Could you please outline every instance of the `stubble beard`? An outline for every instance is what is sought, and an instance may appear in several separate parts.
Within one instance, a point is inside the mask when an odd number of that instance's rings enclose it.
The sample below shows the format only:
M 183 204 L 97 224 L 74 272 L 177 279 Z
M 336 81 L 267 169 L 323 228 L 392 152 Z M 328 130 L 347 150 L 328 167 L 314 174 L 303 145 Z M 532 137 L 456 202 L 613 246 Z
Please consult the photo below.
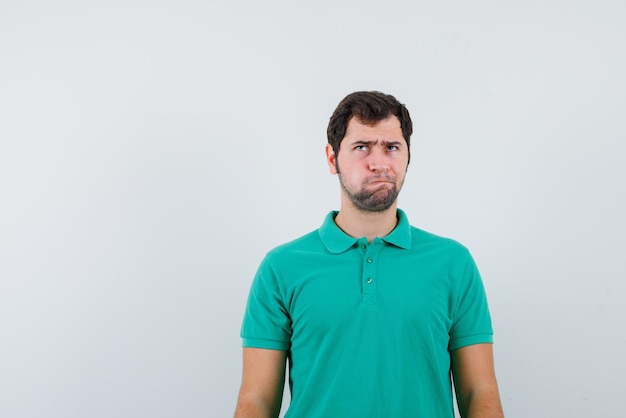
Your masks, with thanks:
M 346 195 L 357 209 L 363 212 L 381 212 L 390 208 L 396 201 L 402 185 L 401 184 L 399 189 L 396 185 L 395 180 L 387 176 L 383 176 L 383 178 L 392 182 L 391 188 L 386 185 L 367 190 L 367 183 L 375 179 L 369 179 L 364 182 L 359 191 L 354 192 L 348 188 L 343 180 L 341 173 L 338 170 L 338 175 L 341 186 Z

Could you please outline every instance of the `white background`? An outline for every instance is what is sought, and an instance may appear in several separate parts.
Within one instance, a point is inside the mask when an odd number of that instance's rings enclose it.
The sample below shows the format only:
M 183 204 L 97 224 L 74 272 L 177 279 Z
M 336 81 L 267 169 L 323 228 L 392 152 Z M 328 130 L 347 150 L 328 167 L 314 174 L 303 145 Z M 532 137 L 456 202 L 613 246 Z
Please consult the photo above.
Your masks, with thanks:
M 394 95 L 408 106 L 415 124 L 411 166 L 399 203 L 415 226 L 459 240 L 471 249 L 484 276 L 494 321 L 496 366 L 507 418 L 593 418 L 619 415 L 625 408 L 625 252 L 626 4 L 622 1 L 403 1 L 240 2 L 128 1 L 1 1 L 0 6 L 0 414 L 2 418 L 165 417 L 223 417 L 232 416 L 241 374 L 239 328 L 250 282 L 260 260 L 271 247 L 319 227 L 326 212 L 339 206 L 338 185 L 324 164 L 325 126 L 338 101 L 351 91 L 376 89 Z

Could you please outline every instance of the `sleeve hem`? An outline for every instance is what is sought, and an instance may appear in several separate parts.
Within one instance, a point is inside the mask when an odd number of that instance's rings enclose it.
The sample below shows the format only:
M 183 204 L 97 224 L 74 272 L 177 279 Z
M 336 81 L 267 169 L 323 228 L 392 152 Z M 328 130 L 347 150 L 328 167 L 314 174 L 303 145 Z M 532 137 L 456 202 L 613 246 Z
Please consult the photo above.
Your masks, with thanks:
M 243 338 L 242 346 L 249 348 L 258 348 L 278 350 L 288 350 L 290 345 L 289 342 L 281 341 L 269 340 L 253 338 Z
M 477 334 L 469 336 L 457 338 L 451 341 L 450 342 L 449 347 L 450 351 L 458 349 L 464 347 L 477 344 L 485 344 L 483 343 L 492 344 L 493 342 L 493 334 Z

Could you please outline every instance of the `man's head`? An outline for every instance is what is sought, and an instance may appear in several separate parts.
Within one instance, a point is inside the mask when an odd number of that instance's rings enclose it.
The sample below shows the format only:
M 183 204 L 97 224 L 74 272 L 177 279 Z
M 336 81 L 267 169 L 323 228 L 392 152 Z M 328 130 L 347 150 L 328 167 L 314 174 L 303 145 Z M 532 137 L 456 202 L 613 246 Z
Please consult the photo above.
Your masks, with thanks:
M 362 212 L 380 212 L 395 207 L 397 197 L 402 187 L 409 160 L 409 143 L 412 127 L 408 112 L 404 106 L 391 96 L 376 92 L 357 92 L 348 96 L 341 102 L 331 118 L 328 129 L 328 137 L 329 143 L 326 147 L 327 162 L 331 173 L 338 175 L 342 191 L 342 209 L 346 203 Z
M 410 161 L 410 138 L 413 132 L 412 123 L 409 113 L 406 107 L 397 100 L 394 96 L 374 91 L 368 92 L 363 91 L 352 93 L 345 97 L 339 104 L 332 115 L 328 124 L 327 133 L 328 142 L 332 147 L 335 154 L 338 155 L 341 143 L 345 135 L 349 122 L 353 118 L 366 125 L 373 125 L 393 115 L 398 118 L 404 139 L 408 148 Z

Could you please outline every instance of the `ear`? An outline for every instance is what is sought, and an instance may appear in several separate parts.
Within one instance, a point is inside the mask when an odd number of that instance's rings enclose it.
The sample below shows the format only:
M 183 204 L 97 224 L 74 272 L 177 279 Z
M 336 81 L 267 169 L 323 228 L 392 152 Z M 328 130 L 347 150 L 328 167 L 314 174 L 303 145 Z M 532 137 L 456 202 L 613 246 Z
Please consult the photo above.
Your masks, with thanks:
M 335 175 L 337 174 L 336 163 L 336 156 L 332 147 L 330 144 L 326 144 L 325 150 L 326 154 L 327 161 L 329 168 L 331 174 Z

